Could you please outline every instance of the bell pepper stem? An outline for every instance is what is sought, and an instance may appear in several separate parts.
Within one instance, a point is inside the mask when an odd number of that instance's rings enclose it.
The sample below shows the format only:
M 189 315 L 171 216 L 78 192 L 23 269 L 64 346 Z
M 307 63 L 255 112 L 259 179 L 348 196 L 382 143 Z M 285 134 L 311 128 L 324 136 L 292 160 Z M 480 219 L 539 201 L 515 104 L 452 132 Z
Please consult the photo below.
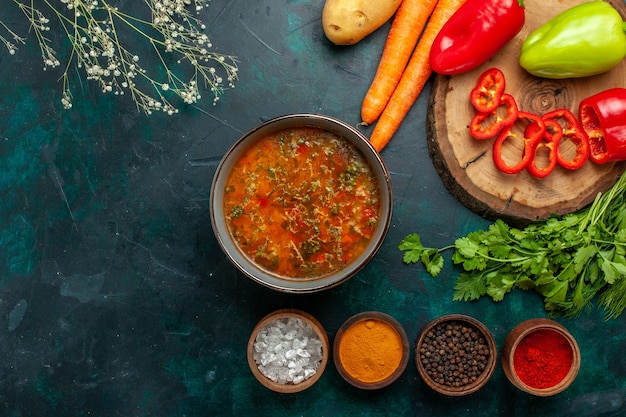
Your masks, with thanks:
M 518 3 L 521 8 L 525 8 L 524 0 L 518 0 Z

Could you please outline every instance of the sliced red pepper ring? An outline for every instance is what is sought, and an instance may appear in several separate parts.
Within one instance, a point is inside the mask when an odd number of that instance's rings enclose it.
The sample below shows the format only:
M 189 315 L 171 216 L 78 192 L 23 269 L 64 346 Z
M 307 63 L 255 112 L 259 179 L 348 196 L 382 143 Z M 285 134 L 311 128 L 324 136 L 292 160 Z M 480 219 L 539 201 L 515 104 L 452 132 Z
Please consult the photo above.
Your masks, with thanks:
M 534 156 L 534 149 L 544 136 L 546 129 L 545 124 L 541 117 L 533 113 L 519 111 L 518 116 L 514 123 L 506 127 L 500 134 L 494 143 L 493 150 L 493 157 L 494 163 L 499 170 L 508 174 L 515 174 L 520 172 L 527 167 Z M 518 161 L 512 165 L 506 161 L 512 153 L 518 154 L 521 149 L 521 154 Z
M 479 112 L 475 114 L 470 123 L 469 131 L 472 136 L 477 139 L 489 139 L 496 136 L 506 127 L 514 123 L 518 116 L 519 110 L 514 97 L 508 94 L 502 94 L 499 105 L 492 112 Z
M 626 160 L 626 88 L 612 88 L 596 94 L 581 101 L 579 108 L 579 117 L 581 126 L 588 137 L 590 149 L 590 157 L 593 162 L 601 164 L 613 161 Z
M 527 171 L 536 178 L 545 178 L 554 170 L 557 164 L 557 158 L 559 143 L 561 140 L 563 131 L 561 125 L 553 119 L 544 120 L 545 128 L 545 132 L 542 138 L 537 142 L 535 147 L 532 151 L 532 157 L 527 167 Z M 525 135 L 527 137 L 541 128 L 538 124 L 532 123 L 528 125 Z M 543 156 L 544 150 L 547 150 L 547 162 Z
M 470 93 L 470 101 L 477 111 L 485 113 L 489 113 L 495 110 L 500 104 L 501 98 L 504 93 L 506 85 L 504 74 L 497 68 L 490 68 L 480 75 L 476 85 Z
M 580 168 L 589 160 L 590 152 L 589 141 L 586 133 L 581 126 L 576 117 L 569 109 L 562 108 L 545 113 L 542 117 L 544 121 L 553 120 L 557 122 L 562 128 L 562 137 L 559 145 L 556 149 L 557 153 L 557 163 L 564 168 L 571 170 L 575 170 Z M 570 153 L 575 152 L 573 158 L 565 155 Z M 575 151 L 572 151 L 571 146 L 568 142 L 575 145 Z

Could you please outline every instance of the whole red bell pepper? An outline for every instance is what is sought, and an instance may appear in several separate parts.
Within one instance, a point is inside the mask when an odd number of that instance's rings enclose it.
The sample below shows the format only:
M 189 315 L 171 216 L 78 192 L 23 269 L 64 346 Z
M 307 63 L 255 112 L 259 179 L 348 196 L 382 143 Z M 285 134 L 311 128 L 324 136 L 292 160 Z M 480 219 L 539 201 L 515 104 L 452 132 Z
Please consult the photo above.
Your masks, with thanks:
M 581 101 L 579 107 L 579 120 L 582 127 L 588 136 L 591 160 L 599 164 L 626 159 L 626 88 L 613 88 L 598 93 Z
M 535 155 L 535 149 L 538 144 L 544 137 L 546 130 L 545 124 L 541 117 L 533 113 L 520 111 L 515 122 L 504 129 L 493 144 L 493 159 L 494 163 L 499 170 L 508 174 L 515 174 L 520 172 L 528 166 Z M 517 162 L 512 165 L 507 162 L 503 154 L 503 149 L 505 142 L 516 139 L 521 139 L 523 143 L 521 156 Z M 517 129 L 524 123 L 522 138 L 518 138 Z
M 444 25 L 436 37 L 431 47 L 430 56 L 430 61 L 433 71 L 442 74 L 457 74 L 466 72 L 481 65 L 493 56 L 522 29 L 525 21 L 525 12 L 523 0 L 467 0 L 450 18 Z

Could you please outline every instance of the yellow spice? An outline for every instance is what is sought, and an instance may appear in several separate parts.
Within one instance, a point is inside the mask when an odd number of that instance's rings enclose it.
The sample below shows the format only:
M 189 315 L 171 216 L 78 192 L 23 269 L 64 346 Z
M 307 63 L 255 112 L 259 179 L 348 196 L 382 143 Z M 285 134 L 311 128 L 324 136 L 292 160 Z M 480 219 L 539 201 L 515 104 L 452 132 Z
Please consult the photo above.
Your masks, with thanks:
M 387 322 L 376 319 L 365 319 L 355 323 L 346 330 L 339 344 L 338 353 L 341 364 L 347 373 L 355 379 L 363 382 L 372 383 L 381 381 L 389 377 L 400 365 L 403 354 L 402 340 L 396 329 Z

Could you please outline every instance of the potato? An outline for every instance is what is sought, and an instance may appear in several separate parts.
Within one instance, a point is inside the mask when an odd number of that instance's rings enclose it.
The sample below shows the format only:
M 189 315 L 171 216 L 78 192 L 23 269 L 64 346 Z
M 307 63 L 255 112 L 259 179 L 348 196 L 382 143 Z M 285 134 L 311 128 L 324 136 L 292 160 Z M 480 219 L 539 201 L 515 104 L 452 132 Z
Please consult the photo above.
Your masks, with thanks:
M 394 15 L 402 0 L 326 0 L 323 10 L 322 17 L 322 22 L 324 31 L 328 39 L 336 45 L 351 45 L 355 44 L 373 32 L 387 22 Z

